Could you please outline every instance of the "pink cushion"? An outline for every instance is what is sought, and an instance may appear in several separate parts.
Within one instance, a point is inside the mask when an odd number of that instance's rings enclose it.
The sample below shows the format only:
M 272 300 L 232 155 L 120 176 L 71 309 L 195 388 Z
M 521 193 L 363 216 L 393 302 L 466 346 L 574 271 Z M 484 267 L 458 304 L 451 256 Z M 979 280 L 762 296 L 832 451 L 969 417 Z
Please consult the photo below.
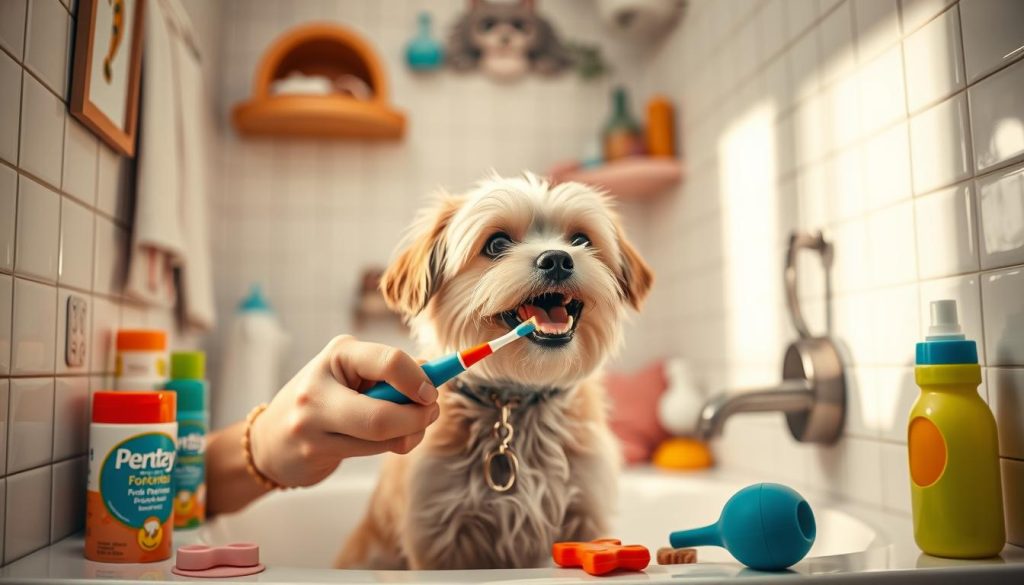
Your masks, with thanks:
M 611 411 L 609 421 L 612 431 L 620 439 L 627 463 L 637 463 L 649 461 L 655 449 L 661 442 L 670 437 L 658 421 L 657 412 L 658 403 L 667 386 L 663 362 L 657 361 L 637 371 L 628 374 L 616 373 L 607 373 L 605 381 L 611 404 Z

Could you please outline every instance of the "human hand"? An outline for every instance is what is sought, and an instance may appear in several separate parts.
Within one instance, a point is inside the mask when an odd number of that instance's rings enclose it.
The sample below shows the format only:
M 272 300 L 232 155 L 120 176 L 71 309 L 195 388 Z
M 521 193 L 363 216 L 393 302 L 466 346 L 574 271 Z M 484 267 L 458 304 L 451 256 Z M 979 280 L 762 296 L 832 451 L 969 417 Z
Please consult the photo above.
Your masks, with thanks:
M 307 486 L 316 484 L 332 472 L 345 458 L 371 455 L 384 452 L 407 453 L 422 441 L 426 427 L 438 418 L 437 391 L 415 360 L 400 350 L 384 345 L 359 341 L 345 334 L 335 338 L 279 391 L 263 413 L 253 422 L 250 434 L 250 446 L 256 467 L 265 476 L 283 486 Z M 412 404 L 400 405 L 368 397 L 360 393 L 382 379 L 413 400 Z

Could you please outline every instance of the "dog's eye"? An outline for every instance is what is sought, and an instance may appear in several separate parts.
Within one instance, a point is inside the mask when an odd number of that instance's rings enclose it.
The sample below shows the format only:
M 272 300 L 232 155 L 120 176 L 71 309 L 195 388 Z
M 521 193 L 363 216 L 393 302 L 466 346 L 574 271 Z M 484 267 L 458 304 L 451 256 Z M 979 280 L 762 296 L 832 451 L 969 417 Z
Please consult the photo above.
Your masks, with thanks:
M 512 246 L 513 242 L 509 236 L 502 231 L 491 236 L 487 241 L 483 249 L 483 254 L 493 259 L 498 257 L 506 252 Z
M 488 17 L 481 20 L 479 25 L 482 30 L 486 32 L 489 31 L 497 25 L 497 21 L 493 18 Z
M 518 19 L 512 19 L 511 24 L 518 32 L 523 32 L 527 29 L 528 25 L 524 20 Z
M 570 241 L 571 245 L 576 246 L 588 246 L 592 243 L 588 236 L 582 233 L 576 233 L 571 237 Z

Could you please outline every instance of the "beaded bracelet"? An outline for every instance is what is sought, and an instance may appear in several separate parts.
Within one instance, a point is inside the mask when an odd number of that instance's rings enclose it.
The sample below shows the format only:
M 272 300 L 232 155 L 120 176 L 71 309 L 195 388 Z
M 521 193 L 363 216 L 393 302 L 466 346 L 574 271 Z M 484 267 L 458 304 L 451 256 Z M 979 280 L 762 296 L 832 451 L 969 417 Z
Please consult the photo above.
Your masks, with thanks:
M 256 419 L 269 406 L 265 403 L 262 403 L 251 410 L 247 416 L 244 432 L 241 438 L 241 445 L 246 466 L 247 473 L 260 485 L 268 490 L 282 489 L 286 487 L 274 481 L 265 475 L 256 467 L 253 456 L 251 446 L 251 433 L 253 424 Z

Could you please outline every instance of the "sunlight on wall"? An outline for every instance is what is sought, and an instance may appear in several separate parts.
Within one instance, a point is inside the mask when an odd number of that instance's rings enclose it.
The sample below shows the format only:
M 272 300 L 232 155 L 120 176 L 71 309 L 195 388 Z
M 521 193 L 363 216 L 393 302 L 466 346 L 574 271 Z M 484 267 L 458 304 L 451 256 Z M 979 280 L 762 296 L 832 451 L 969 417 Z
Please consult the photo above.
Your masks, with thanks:
M 742 363 L 751 356 L 761 354 L 768 348 L 774 348 L 780 333 L 779 311 L 783 292 L 779 288 L 778 221 L 778 194 L 776 186 L 775 109 L 773 104 L 762 101 L 736 117 L 734 122 L 722 133 L 718 146 L 720 193 L 722 208 L 722 241 L 723 257 L 728 259 L 724 271 L 723 280 L 727 319 L 725 334 L 726 359 L 733 363 Z

